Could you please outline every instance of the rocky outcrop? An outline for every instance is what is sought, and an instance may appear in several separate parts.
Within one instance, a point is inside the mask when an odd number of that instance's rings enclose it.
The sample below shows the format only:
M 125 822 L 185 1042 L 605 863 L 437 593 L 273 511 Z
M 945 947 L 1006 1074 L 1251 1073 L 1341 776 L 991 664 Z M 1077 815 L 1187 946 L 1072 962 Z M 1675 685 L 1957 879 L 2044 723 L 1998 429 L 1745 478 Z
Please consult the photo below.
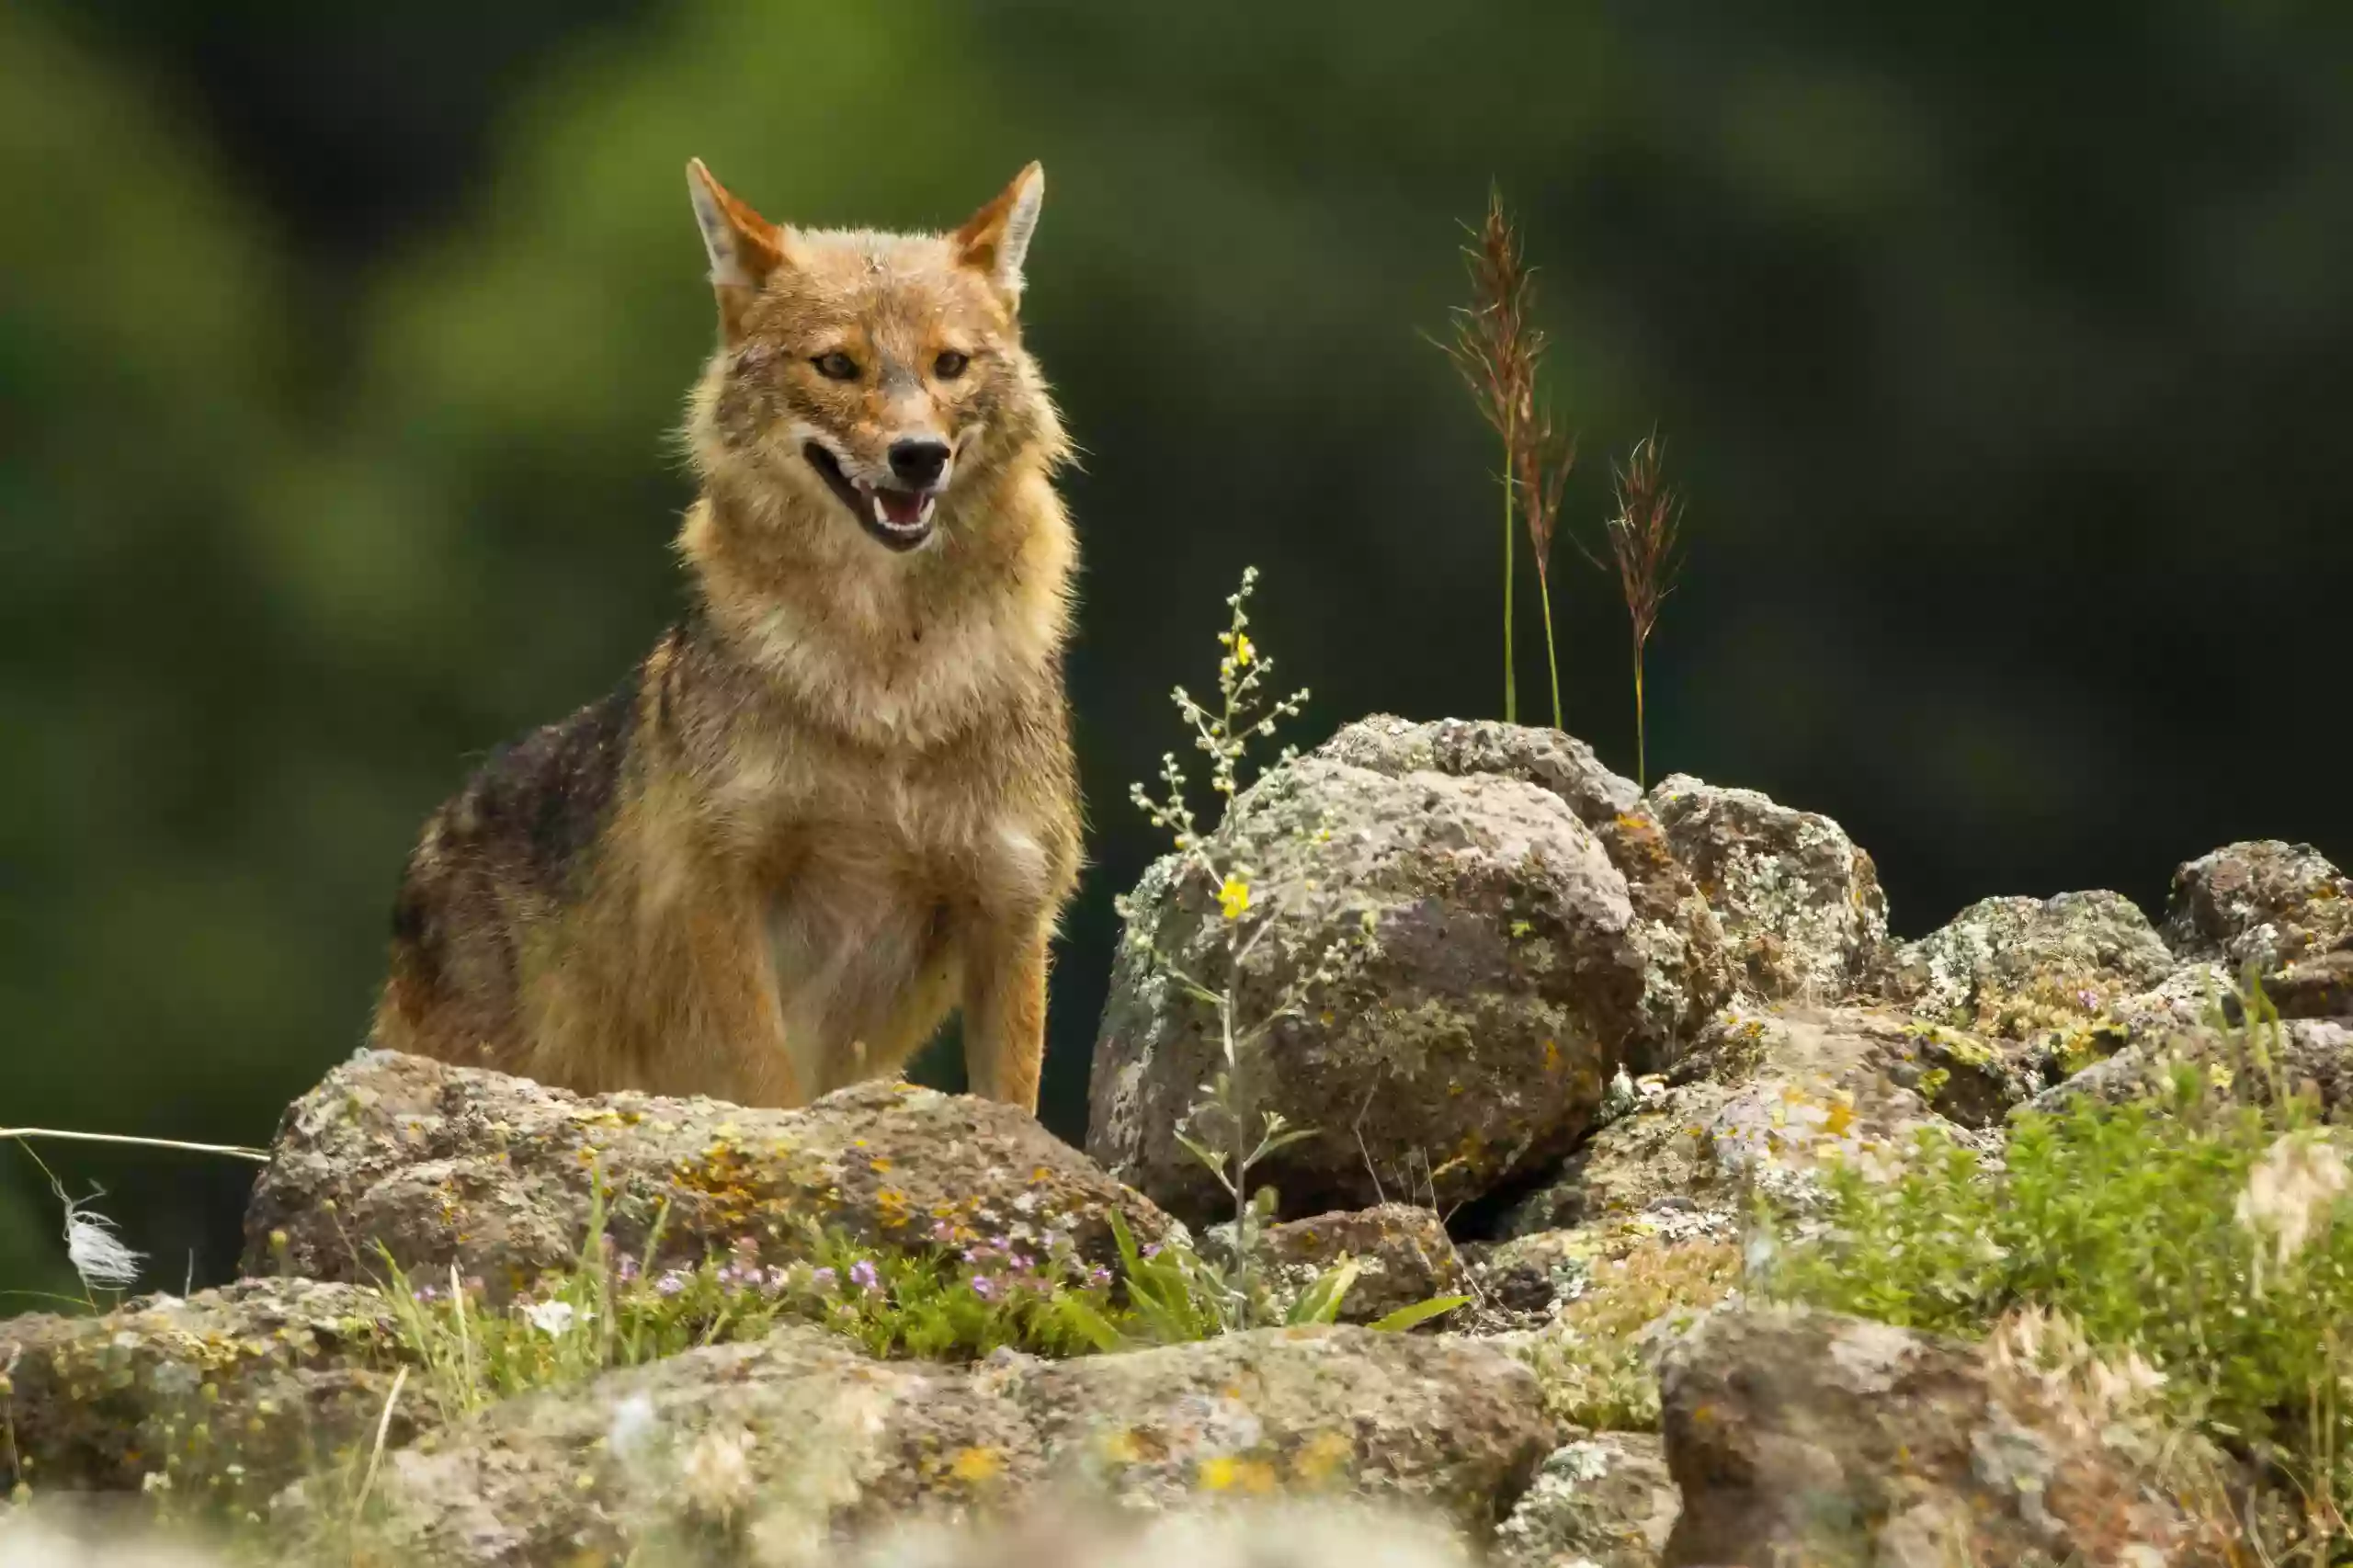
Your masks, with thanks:
M 722 1534 L 756 1543 L 761 1561 L 797 1562 L 835 1536 L 957 1508 L 1016 1509 L 1051 1494 L 1157 1506 L 1283 1493 L 1352 1496 L 1415 1506 L 1483 1532 L 1506 1512 L 1556 1438 L 1528 1369 L 1487 1346 L 1346 1328 L 1264 1331 L 1165 1349 L 1053 1363 L 1006 1354 L 968 1372 L 871 1361 L 820 1332 L 789 1327 L 754 1344 L 711 1346 L 570 1389 L 513 1400 L 386 1459 L 375 1535 L 388 1559 L 427 1568 L 535 1568 Z M 292 1535 L 343 1528 L 332 1501 L 293 1492 L 278 1510 Z
M 1268 1158 L 1261 1178 L 1276 1186 L 1286 1218 L 1376 1203 L 1383 1191 L 1412 1192 L 1442 1210 L 1560 1158 L 1585 1131 L 1638 1023 L 1645 972 L 1625 879 L 1558 794 L 1512 778 L 1421 771 L 1390 775 L 1315 754 L 1270 773 L 1235 801 L 1206 849 L 1224 885 L 1173 858 L 1156 863 L 1134 892 L 1096 1049 L 1087 1149 L 1114 1173 L 1188 1221 L 1216 1217 L 1225 1199 L 1208 1171 L 1178 1140 L 1201 1088 L 1222 1065 L 1221 1012 L 1199 992 L 1225 993 L 1233 1028 L 1246 1036 L 1256 1103 L 1317 1134 Z
M 771 1262 L 797 1255 L 805 1223 L 836 1228 L 863 1242 L 918 1249 L 937 1244 L 1006 1245 L 1065 1233 L 1098 1262 L 1113 1257 L 1108 1216 L 1118 1211 L 1144 1242 L 1166 1233 L 1167 1218 L 1012 1106 L 890 1083 L 844 1089 L 802 1110 L 779 1111 L 625 1093 L 585 1097 L 505 1074 L 373 1051 L 338 1067 L 289 1111 L 247 1212 L 245 1270 L 336 1281 L 368 1278 L 382 1246 L 404 1269 L 433 1280 L 454 1267 L 483 1280 L 494 1301 L 579 1257 L 590 1220 L 594 1185 L 603 1183 L 605 1234 L 622 1255 L 641 1256 L 660 1219 L 658 1262 L 691 1266 L 731 1247 Z
M 1665 1458 L 1683 1504 L 1664 1557 L 1677 1564 L 1875 1563 L 1893 1568 L 1947 1568 L 1948 1563 L 2085 1563 L 2132 1568 L 2223 1562 L 2224 1537 L 2161 1483 L 2141 1453 L 2116 1446 L 2130 1413 L 2086 1407 L 2063 1384 L 1972 1346 L 1847 1317 L 1790 1310 L 1722 1310 L 1668 1345 L 1661 1360 Z
M 1828 817 L 1785 807 L 1757 790 L 1713 786 L 1679 773 L 1654 785 L 1645 801 L 1664 830 L 1668 848 L 1693 880 L 1722 926 L 1742 986 L 1758 999 L 1817 1004 L 1839 1002 L 1871 989 L 1888 957 L 1887 905 L 1871 858 Z
M 149 1297 L 106 1314 L 80 1317 L 31 1314 L 0 1321 L 0 1497 L 23 1484 L 36 1491 L 130 1491 L 164 1484 L 230 1506 L 252 1506 L 305 1471 L 337 1462 L 361 1437 L 373 1437 L 402 1358 L 389 1303 L 373 1290 L 349 1285 L 256 1279 L 187 1298 Z M 421 1402 L 397 1404 L 387 1426 L 388 1441 L 405 1441 L 420 1428 Z

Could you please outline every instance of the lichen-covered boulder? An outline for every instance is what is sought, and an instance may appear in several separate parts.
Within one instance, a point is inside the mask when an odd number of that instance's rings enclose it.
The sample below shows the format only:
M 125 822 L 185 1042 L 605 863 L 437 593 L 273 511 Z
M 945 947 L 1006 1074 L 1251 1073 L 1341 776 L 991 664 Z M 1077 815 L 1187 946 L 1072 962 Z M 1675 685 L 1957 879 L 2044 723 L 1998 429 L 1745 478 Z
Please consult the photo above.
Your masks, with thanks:
M 1222 1068 L 1224 1021 L 1200 991 L 1225 994 L 1258 1105 L 1316 1134 L 1275 1153 L 1254 1177 L 1277 1187 L 1286 1218 L 1372 1204 L 1386 1191 L 1413 1192 L 1443 1210 L 1561 1157 L 1585 1130 L 1638 1021 L 1644 971 L 1624 878 L 1558 795 L 1515 778 L 1425 772 L 1392 776 L 1312 756 L 1273 770 L 1233 801 L 1206 849 L 1224 885 L 1173 857 L 1154 864 L 1132 894 L 1093 1061 L 1087 1149 L 1115 1174 L 1189 1222 L 1219 1218 L 1227 1199 L 1179 1137 L 1205 1084 Z
M 594 1184 L 604 1183 L 606 1235 L 624 1255 L 641 1256 L 660 1219 L 658 1263 L 693 1265 L 732 1245 L 779 1262 L 801 1246 L 804 1221 L 836 1228 L 866 1243 L 918 1249 L 937 1242 L 1004 1244 L 1067 1232 L 1085 1254 L 1108 1263 L 1114 1255 L 1108 1217 L 1119 1211 L 1142 1240 L 1166 1233 L 1167 1217 L 1012 1106 L 893 1083 L 861 1084 L 797 1110 L 752 1109 L 705 1098 L 672 1099 L 631 1093 L 583 1096 L 505 1074 L 385 1051 L 366 1051 L 337 1068 L 288 1111 L 246 1214 L 244 1271 L 344 1280 L 368 1277 L 380 1244 L 404 1269 L 437 1279 L 451 1267 L 482 1279 L 494 1301 L 579 1258 L 590 1221 Z
M 24 1483 L 35 1491 L 134 1491 L 155 1485 L 237 1507 L 258 1502 L 299 1473 L 339 1461 L 357 1440 L 372 1440 L 403 1357 L 388 1301 L 364 1286 L 256 1278 L 184 1299 L 153 1295 L 98 1316 L 30 1314 L 0 1321 L 0 1494 Z M 390 1441 L 407 1441 L 425 1416 L 422 1401 L 396 1404 L 387 1430 Z
M 1688 869 L 1720 922 L 1744 985 L 1761 999 L 1820 1003 L 1840 1002 L 1870 990 L 1888 956 L 1887 906 L 1870 858 L 1830 818 L 1780 805 L 1757 790 L 1713 786 L 1688 775 L 1675 774 L 1654 785 L 1645 799 L 1677 859 Z
M 1497 1229 L 1507 1237 L 1635 1220 L 1695 1235 L 1729 1233 L 1753 1194 L 1807 1208 L 1820 1197 L 1822 1175 L 1830 1162 L 1890 1171 L 1921 1128 L 1936 1128 L 1969 1143 L 2037 1086 L 1988 1045 L 1959 1030 L 1916 1025 L 1903 1017 L 1874 1008 L 1734 1007 L 1714 1020 L 1674 1074 L 1641 1083 L 1554 1176 L 1504 1210 Z
M 1556 1441 L 1528 1369 L 1486 1346 L 1344 1328 L 1265 1331 L 1153 1351 L 1049 1364 L 1009 1353 L 969 1371 L 868 1360 L 820 1332 L 790 1327 L 756 1343 L 708 1347 L 565 1390 L 513 1400 L 385 1459 L 374 1536 L 383 1559 L 426 1568 L 536 1568 L 722 1538 L 748 1544 L 753 1561 L 815 1563 L 838 1538 L 946 1509 L 1016 1510 L 1051 1495 L 1163 1507 L 1279 1494 L 1362 1497 L 1423 1508 L 1463 1528 L 1491 1528 Z M 277 1514 L 290 1539 L 341 1530 L 340 1500 L 300 1487 L 281 1498 Z
M 2157 1483 L 2143 1454 L 2118 1447 L 2123 1420 L 2072 1403 L 2063 1380 L 2047 1380 L 1969 1346 L 1857 1319 L 1790 1309 L 1724 1309 L 1665 1345 L 1660 1360 L 1665 1457 L 1682 1503 L 1664 1559 L 1677 1564 L 1872 1563 L 1893 1568 L 1946 1568 L 1949 1563 L 2096 1564 L 2137 1568 L 2224 1562 L 2227 1541 Z
M 2215 960 L 2234 976 L 2251 965 L 2266 975 L 2301 960 L 2353 945 L 2353 881 L 2310 845 L 2267 840 L 2234 843 L 2180 865 L 2172 880 L 2164 930 L 2165 938 L 2181 958 Z
M 1368 1324 L 1427 1300 L 1463 1293 L 1468 1275 L 1438 1214 L 1430 1210 L 1398 1202 L 1360 1210 L 1340 1211 L 1271 1226 L 1261 1235 L 1262 1256 L 1280 1293 L 1292 1299 L 1341 1260 L 1353 1260 L 1358 1271 L 1343 1301 L 1339 1321 Z
M 1959 1027 L 1993 1038 L 2020 1041 L 2043 1029 L 2077 1028 L 2121 998 L 2150 990 L 2172 973 L 2179 963 L 2140 908 L 2119 893 L 2099 891 L 2063 893 L 2052 898 L 1995 897 L 1968 906 L 1938 931 L 1898 948 L 1890 967 L 1887 993 L 1924 1020 Z
M 1635 783 L 1603 767 L 1586 744 L 1560 731 L 1485 721 L 1443 720 L 1418 723 L 1388 715 L 1374 715 L 1343 728 L 1313 755 L 1394 777 L 1428 770 L 1457 777 L 1495 777 L 1519 779 L 1553 792 L 1598 839 L 1606 855 L 1626 881 L 1635 917 L 1632 937 L 1645 962 L 1641 1015 L 1630 1047 L 1630 1065 L 1634 1072 L 1662 1071 L 1676 1060 L 1701 1027 L 1733 994 L 1735 974 L 1721 926 L 1688 872 L 1669 848 L 1665 833 Z
M 1661 1440 L 1650 1434 L 1597 1432 L 1565 1444 L 1547 1458 L 1531 1486 L 1496 1533 L 1495 1560 L 1506 1568 L 1657 1568 L 1681 1503 L 1665 1465 Z
M 2252 968 L 2274 1007 L 2287 1017 L 2353 1017 L 2353 878 L 2348 878 L 2310 845 L 2253 840 L 2225 846 L 2177 868 L 2170 892 L 2164 937 L 2181 957 L 2211 962 L 2235 982 Z

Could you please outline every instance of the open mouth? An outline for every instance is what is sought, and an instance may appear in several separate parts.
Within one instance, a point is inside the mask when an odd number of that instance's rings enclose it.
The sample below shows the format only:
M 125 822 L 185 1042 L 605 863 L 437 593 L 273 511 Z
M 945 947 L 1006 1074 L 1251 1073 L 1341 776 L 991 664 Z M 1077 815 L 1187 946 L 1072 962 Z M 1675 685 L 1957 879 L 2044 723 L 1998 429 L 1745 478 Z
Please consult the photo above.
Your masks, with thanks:
M 831 452 L 814 441 L 804 444 L 804 457 L 871 536 L 892 551 L 905 551 L 922 544 L 932 532 L 937 491 L 912 491 L 850 482 Z

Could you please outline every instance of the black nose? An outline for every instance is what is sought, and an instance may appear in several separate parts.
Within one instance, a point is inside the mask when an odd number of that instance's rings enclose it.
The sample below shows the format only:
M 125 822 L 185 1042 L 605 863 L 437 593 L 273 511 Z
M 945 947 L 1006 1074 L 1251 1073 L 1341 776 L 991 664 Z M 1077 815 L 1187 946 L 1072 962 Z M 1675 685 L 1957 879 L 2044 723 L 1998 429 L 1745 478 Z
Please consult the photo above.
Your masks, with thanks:
M 902 439 L 892 442 L 888 450 L 890 467 L 894 476 L 911 486 L 929 486 L 938 480 L 949 456 L 949 449 L 944 442 L 929 439 Z

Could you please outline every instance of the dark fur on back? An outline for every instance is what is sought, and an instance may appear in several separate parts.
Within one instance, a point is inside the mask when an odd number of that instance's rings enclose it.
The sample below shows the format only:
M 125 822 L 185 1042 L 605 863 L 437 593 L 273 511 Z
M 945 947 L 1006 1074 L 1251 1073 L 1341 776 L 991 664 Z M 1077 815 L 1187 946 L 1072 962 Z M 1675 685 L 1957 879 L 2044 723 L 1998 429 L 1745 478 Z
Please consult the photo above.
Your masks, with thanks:
M 497 746 L 429 821 L 407 863 L 392 909 L 393 988 L 406 1006 L 416 1008 L 486 988 L 511 1006 L 517 985 L 516 953 L 505 934 L 514 920 L 545 916 L 584 892 L 591 846 L 602 830 L 619 796 L 636 731 L 642 667 L 606 696 L 567 717 Z

